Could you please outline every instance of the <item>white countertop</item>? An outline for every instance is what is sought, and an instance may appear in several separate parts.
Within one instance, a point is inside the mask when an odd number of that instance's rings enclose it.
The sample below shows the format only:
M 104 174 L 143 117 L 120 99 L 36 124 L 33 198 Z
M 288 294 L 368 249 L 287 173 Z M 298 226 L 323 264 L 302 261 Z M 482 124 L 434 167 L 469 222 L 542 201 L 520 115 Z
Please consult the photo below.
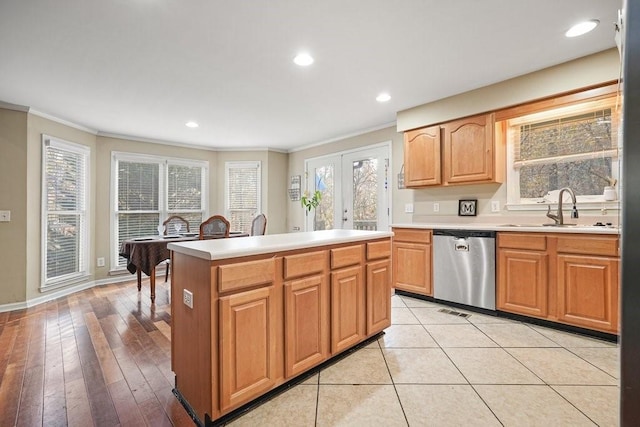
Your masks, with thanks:
M 204 240 L 170 243 L 167 248 L 173 251 L 208 260 L 216 260 L 255 255 L 329 245 L 361 241 L 388 237 L 392 237 L 393 232 L 352 230 L 325 230 L 309 232 L 291 233 L 221 239 Z
M 566 233 L 608 234 L 620 234 L 620 228 L 608 226 L 581 225 L 569 226 L 544 226 L 541 224 L 528 224 L 506 223 L 502 224 L 480 223 L 465 224 L 457 223 L 405 223 L 403 224 L 392 224 L 392 227 L 399 228 L 438 229 L 479 230 L 493 231 L 524 232 Z

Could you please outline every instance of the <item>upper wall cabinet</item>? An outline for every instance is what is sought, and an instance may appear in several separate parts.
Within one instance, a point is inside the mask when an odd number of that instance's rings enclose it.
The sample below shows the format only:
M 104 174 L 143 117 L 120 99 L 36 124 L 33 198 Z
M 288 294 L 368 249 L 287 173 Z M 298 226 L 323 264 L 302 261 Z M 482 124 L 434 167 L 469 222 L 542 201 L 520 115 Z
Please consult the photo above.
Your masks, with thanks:
M 496 162 L 496 149 L 498 144 L 494 144 L 494 114 L 487 114 L 449 122 L 442 125 L 444 142 L 443 146 L 443 159 L 444 181 L 447 184 L 496 182 Z
M 439 126 L 431 126 L 433 127 L 423 128 L 405 132 L 404 137 L 404 154 L 405 176 L 405 185 L 408 187 L 417 187 L 441 184 L 441 130 Z
M 420 187 L 434 185 L 452 185 L 482 183 L 498 183 L 503 181 L 505 164 L 504 144 L 501 132 L 495 130 L 494 114 L 492 113 L 462 119 L 427 128 L 405 132 L 404 154 L 405 162 L 405 183 L 407 187 Z

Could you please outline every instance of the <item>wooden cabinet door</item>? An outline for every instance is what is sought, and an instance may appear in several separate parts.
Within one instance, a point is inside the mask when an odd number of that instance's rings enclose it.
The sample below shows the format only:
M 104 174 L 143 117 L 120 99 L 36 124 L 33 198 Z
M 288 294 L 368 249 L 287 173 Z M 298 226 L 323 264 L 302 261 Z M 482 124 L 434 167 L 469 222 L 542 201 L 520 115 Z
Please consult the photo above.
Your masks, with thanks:
M 432 185 L 436 185 L 441 183 L 441 131 L 439 125 L 427 128 L 423 128 L 410 131 L 404 133 L 404 159 L 405 187 L 418 187 Z
M 610 333 L 618 333 L 618 313 L 619 297 L 618 293 L 619 271 L 619 262 L 617 258 L 599 257 L 575 255 L 558 255 L 557 288 L 558 320 L 578 326 L 595 329 Z
M 432 262 L 431 245 L 422 243 L 394 242 L 393 243 L 393 286 L 397 289 L 415 293 L 423 295 L 432 296 L 432 270 L 431 266 Z
M 323 361 L 328 357 L 329 347 L 329 321 L 328 314 L 329 310 L 328 289 L 326 275 L 315 275 L 311 277 L 284 283 L 285 301 L 285 374 L 287 378 L 307 370 Z
M 524 251 L 503 249 L 499 249 L 498 262 L 497 301 L 497 309 L 508 312 L 544 318 L 548 316 L 548 255 L 542 252 Z
M 219 298 L 219 322 L 220 334 L 219 338 L 220 364 L 220 408 L 223 413 L 241 405 L 271 389 L 275 385 L 276 365 L 276 323 L 282 320 L 282 314 L 275 311 L 275 286 L 270 286 Z M 218 347 L 213 343 L 213 349 Z
M 348 268 L 338 270 L 331 273 L 331 349 L 332 353 L 339 352 L 356 344 L 364 338 L 364 314 L 365 309 L 364 300 L 363 268 L 360 265 Z
M 366 334 L 369 335 L 383 330 L 391 325 L 391 274 L 390 261 L 388 259 L 370 263 L 367 266 L 366 301 Z
M 481 182 L 491 182 L 494 178 L 494 114 L 489 114 L 457 120 L 443 124 L 444 137 L 443 152 L 444 184 L 451 184 Z

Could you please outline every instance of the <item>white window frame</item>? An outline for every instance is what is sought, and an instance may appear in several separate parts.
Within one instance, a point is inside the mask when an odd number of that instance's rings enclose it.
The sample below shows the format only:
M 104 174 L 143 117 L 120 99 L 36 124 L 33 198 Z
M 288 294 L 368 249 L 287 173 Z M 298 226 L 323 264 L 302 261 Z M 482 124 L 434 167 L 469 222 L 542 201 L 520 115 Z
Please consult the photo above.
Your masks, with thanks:
M 227 161 L 225 164 L 225 184 L 224 188 L 225 200 L 225 216 L 231 223 L 230 195 L 229 186 L 229 170 L 235 168 L 253 168 L 257 169 L 257 207 L 254 216 L 262 212 L 262 174 L 261 161 Z M 231 229 L 234 230 L 233 224 L 231 224 Z
M 89 190 L 90 182 L 90 147 L 47 135 L 42 133 L 41 206 L 41 277 L 40 290 L 44 291 L 81 282 L 89 278 L 90 240 L 89 231 L 90 223 L 89 200 L 90 194 Z M 84 171 L 82 179 L 83 187 L 82 191 L 83 205 L 77 211 L 48 211 L 47 194 L 47 155 L 46 150 L 48 146 L 67 151 L 82 156 L 84 161 Z M 78 271 L 73 273 L 49 279 L 47 276 L 48 213 L 63 213 L 80 215 L 80 226 L 78 230 L 80 247 L 78 265 Z
M 603 101 L 584 101 L 573 105 L 552 109 L 525 115 L 525 116 L 507 120 L 506 133 L 506 162 L 507 172 L 506 176 L 507 190 L 507 210 L 534 211 L 547 210 L 547 206 L 557 206 L 557 199 L 548 200 L 544 197 L 534 198 L 520 198 L 520 170 L 515 161 L 515 146 L 512 133 L 511 126 L 516 126 L 521 123 L 550 119 L 561 116 L 566 116 L 582 112 L 589 109 L 612 108 L 612 138 L 617 138 L 617 146 L 607 151 L 606 156 L 611 158 L 612 166 L 612 177 L 618 181 L 617 189 L 621 189 L 620 174 L 622 151 L 621 125 L 617 122 L 619 114 L 615 111 L 616 107 L 612 101 L 603 102 L 611 107 L 602 107 Z M 586 209 L 619 209 L 619 201 L 605 201 L 603 195 L 576 195 L 577 206 Z M 565 158 L 573 158 L 577 160 L 599 157 L 602 153 L 586 153 L 563 156 Z
M 159 226 L 169 216 L 176 212 L 168 209 L 168 183 L 167 178 L 169 165 L 178 165 L 202 168 L 202 209 L 191 212 L 202 212 L 203 220 L 209 217 L 209 162 L 205 161 L 135 153 L 113 151 L 111 158 L 110 215 L 110 272 L 116 272 L 126 270 L 126 266 L 119 266 L 119 258 L 118 235 L 116 227 L 118 212 L 118 163 L 122 161 L 128 162 L 160 164 L 160 168 L 158 180 L 158 200 Z M 157 212 L 153 211 L 138 211 L 135 213 Z M 180 210 L 180 212 L 190 212 L 187 210 Z

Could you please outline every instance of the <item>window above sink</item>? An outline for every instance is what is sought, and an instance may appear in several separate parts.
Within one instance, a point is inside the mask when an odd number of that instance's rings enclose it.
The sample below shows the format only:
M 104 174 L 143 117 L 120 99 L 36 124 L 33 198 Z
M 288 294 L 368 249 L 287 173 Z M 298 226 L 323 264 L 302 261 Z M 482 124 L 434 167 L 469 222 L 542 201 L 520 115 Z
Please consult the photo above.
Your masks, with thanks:
M 595 98 L 592 90 L 514 108 L 511 114 L 503 112 L 503 120 L 497 125 L 502 128 L 507 150 L 507 210 L 546 210 L 548 205 L 557 203 L 557 197 L 544 197 L 563 187 L 571 187 L 576 193 L 578 206 L 588 209 L 619 209 L 618 201 L 605 200 L 603 195 L 605 187 L 613 187 L 617 190 L 621 149 L 621 140 L 618 134 L 619 117 L 621 108 L 614 86 L 599 89 Z

